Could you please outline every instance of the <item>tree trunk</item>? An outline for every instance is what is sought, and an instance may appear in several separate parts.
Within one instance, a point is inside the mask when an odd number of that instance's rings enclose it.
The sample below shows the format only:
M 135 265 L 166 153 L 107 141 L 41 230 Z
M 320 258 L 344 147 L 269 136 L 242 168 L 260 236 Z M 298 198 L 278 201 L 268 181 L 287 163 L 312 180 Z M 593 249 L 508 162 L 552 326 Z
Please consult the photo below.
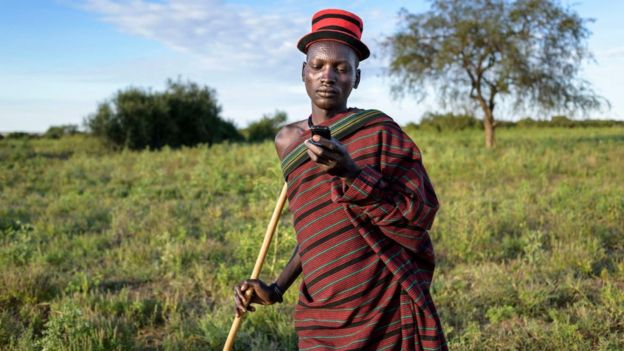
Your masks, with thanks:
M 487 148 L 492 148 L 495 144 L 495 127 L 492 112 L 488 109 L 485 114 L 484 120 L 485 142 Z
M 484 113 L 484 122 L 483 120 L 485 135 L 485 142 L 486 148 L 492 148 L 495 144 L 495 125 L 493 113 L 493 108 L 490 107 L 483 98 L 479 98 L 478 100 L 481 107 Z

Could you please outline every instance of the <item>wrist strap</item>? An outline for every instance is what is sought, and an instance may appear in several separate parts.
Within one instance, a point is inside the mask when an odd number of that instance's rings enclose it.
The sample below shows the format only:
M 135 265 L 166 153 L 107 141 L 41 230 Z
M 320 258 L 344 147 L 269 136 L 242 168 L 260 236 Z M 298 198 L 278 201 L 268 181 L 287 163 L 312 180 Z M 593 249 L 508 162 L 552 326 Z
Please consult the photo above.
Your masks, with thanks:
M 273 290 L 273 291 L 277 297 L 277 302 L 282 303 L 283 301 L 283 293 L 282 291 L 277 284 L 277 283 L 274 282 L 271 286 Z

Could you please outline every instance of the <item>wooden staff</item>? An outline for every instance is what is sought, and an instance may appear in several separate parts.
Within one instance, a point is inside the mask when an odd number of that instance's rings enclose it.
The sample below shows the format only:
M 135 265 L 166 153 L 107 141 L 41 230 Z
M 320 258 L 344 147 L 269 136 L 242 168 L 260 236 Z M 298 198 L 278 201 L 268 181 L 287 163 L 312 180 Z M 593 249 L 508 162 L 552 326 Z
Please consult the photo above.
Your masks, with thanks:
M 262 267 L 272 239 L 273 235 L 275 232 L 287 195 L 287 183 L 284 183 L 281 193 L 278 199 L 273 213 L 265 234 L 265 236 L 250 279 L 258 279 Z M 240 317 L 236 316 L 231 327 L 229 334 L 223 349 L 225 351 L 231 351 L 235 337 L 242 321 L 242 316 Z M 245 295 L 246 299 L 246 305 L 248 305 L 253 293 L 253 289 L 246 289 Z

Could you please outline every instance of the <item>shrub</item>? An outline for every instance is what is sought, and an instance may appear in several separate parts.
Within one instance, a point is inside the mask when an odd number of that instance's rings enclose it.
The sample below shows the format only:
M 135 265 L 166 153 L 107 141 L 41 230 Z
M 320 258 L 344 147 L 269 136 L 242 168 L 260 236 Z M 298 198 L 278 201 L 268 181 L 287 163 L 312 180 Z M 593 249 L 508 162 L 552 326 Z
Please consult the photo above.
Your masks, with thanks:
M 38 135 L 36 134 L 24 132 L 11 132 L 6 135 L 6 139 L 20 139 L 24 140 L 29 139 L 34 139 L 38 137 Z
M 73 124 L 66 124 L 68 125 L 53 126 L 49 127 L 47 131 L 42 135 L 46 138 L 59 139 L 64 136 L 74 135 L 78 133 L 78 126 Z
M 253 122 L 249 124 L 245 131 L 246 137 L 248 141 L 253 142 L 259 142 L 270 139 L 273 139 L 279 130 L 280 125 L 287 121 L 287 114 L 282 111 L 277 111 L 272 115 L 265 115 L 258 121 Z
M 513 121 L 498 119 L 500 120 L 495 121 L 495 124 L 496 128 L 512 128 L 516 126 L 516 122 L 513 122 Z
M 457 114 L 449 113 L 443 114 L 428 112 L 423 117 L 420 124 L 420 128 L 430 128 L 439 131 L 456 130 L 460 130 L 477 128 L 481 126 L 481 122 L 472 115 L 464 114 Z
M 595 119 L 575 120 L 563 115 L 552 116 L 550 120 L 538 120 L 527 117 L 521 119 L 515 122 L 513 121 L 500 120 L 496 121 L 496 128 L 549 128 L 553 127 L 566 128 L 612 127 L 620 127 L 624 126 L 624 121 L 612 120 L 599 120 Z M 440 132 L 447 131 L 482 128 L 482 121 L 471 115 L 463 114 L 455 114 L 451 113 L 443 114 L 428 112 L 423 117 L 420 124 L 409 123 L 405 126 L 409 130 L 414 130 L 419 128 L 436 130 Z
M 551 126 L 556 127 L 575 127 L 576 122 L 570 119 L 566 116 L 560 115 L 557 116 L 552 116 L 550 123 Z
M 162 93 L 155 93 L 132 87 L 118 93 L 109 101 L 100 104 L 96 113 L 88 117 L 85 122 L 89 130 L 95 135 L 103 138 L 114 146 L 135 149 L 142 149 L 146 148 L 159 149 L 166 145 L 173 147 L 192 146 L 201 143 L 211 144 L 227 140 L 242 140 L 241 136 L 232 122 L 223 120 L 220 115 L 221 109 L 216 100 L 215 91 L 207 87 L 201 87 L 194 83 L 168 80 L 166 90 Z
M 620 127 L 624 126 L 624 121 L 612 120 L 584 119 L 586 120 L 574 120 L 562 115 L 558 115 L 556 116 L 552 116 L 550 120 L 536 120 L 529 117 L 521 119 L 515 123 L 516 126 L 522 128 L 532 128 L 536 127 L 541 128 L 553 127 L 574 128 L 604 127 Z
M 540 125 L 540 122 L 529 117 L 526 117 L 521 119 L 516 122 L 516 126 L 522 128 L 528 128 L 535 127 Z

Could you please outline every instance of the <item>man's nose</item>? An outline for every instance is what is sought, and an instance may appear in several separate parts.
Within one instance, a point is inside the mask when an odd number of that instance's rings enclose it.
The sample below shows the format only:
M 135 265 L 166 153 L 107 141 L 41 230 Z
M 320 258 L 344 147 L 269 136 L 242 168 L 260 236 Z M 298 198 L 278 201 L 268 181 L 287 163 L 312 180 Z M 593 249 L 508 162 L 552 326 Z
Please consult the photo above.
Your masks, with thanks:
M 336 72 L 334 68 L 330 66 L 329 67 L 325 67 L 321 72 L 321 82 L 326 83 L 335 83 L 336 79 Z

